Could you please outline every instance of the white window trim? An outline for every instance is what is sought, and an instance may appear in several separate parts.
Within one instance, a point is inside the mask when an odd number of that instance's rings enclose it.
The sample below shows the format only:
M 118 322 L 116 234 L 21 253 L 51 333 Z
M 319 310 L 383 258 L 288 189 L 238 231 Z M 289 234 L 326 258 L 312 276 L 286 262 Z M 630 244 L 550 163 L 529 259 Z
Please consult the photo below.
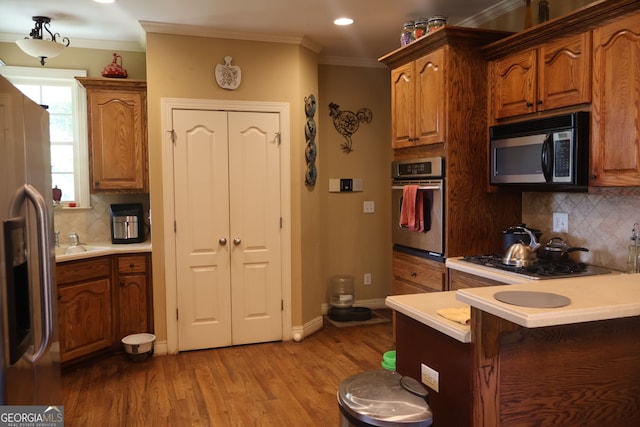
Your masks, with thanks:
M 88 141 L 87 118 L 86 92 L 79 83 L 72 85 L 72 95 L 76 101 L 75 103 L 76 107 L 74 114 L 77 120 L 77 126 L 75 130 L 78 134 L 73 136 L 77 142 L 75 147 L 76 153 L 74 164 L 74 170 L 76 187 L 75 190 L 77 207 L 73 209 L 84 208 L 90 208 L 89 172 L 88 169 Z M 44 79 L 53 80 L 57 79 L 64 80 L 70 80 L 76 77 L 87 77 L 87 70 L 38 68 L 34 67 L 0 66 L 0 74 L 18 83 L 40 82 Z

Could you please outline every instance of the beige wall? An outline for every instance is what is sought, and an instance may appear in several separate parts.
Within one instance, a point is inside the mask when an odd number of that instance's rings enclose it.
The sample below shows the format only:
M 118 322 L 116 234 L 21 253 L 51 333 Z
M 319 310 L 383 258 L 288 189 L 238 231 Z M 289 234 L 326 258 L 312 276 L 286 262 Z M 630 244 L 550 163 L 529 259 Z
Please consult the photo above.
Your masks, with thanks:
M 390 71 L 386 68 L 366 68 L 320 65 L 318 114 L 321 118 L 318 141 L 318 157 L 322 159 L 317 186 L 322 198 L 320 227 L 322 231 L 319 244 L 322 248 L 322 293 L 316 296 L 328 304 L 331 276 L 347 274 L 354 277 L 356 301 L 363 300 L 382 299 L 391 292 L 391 219 L 390 164 L 392 156 L 390 141 Z M 373 114 L 373 121 L 368 124 L 361 123 L 352 138 L 352 152 L 345 154 L 340 147 L 345 140 L 335 127 L 330 117 L 328 104 L 332 102 L 339 105 L 341 110 L 356 112 L 361 108 L 369 108 Z M 329 193 L 329 178 L 362 178 L 364 191 L 349 193 Z M 375 214 L 363 214 L 363 201 L 375 201 Z M 372 273 L 372 284 L 364 287 L 363 280 L 364 273 Z
M 227 100 L 286 102 L 290 104 L 291 123 L 290 136 L 291 155 L 292 285 L 292 325 L 301 326 L 306 315 L 304 308 L 315 305 L 314 289 L 318 286 L 320 266 L 315 244 L 319 239 L 319 229 L 309 224 L 306 219 L 315 217 L 319 211 L 319 193 L 304 186 L 305 161 L 304 156 L 304 97 L 317 92 L 317 68 L 316 57 L 304 48 L 295 45 L 171 35 L 149 33 L 147 37 L 147 70 L 151 204 L 154 223 L 162 224 L 165 219 L 163 208 L 161 129 L 160 99 L 164 97 Z M 163 230 L 156 226 L 152 233 L 154 269 L 154 298 L 156 321 L 156 335 L 161 339 L 166 338 L 164 262 Z M 213 71 L 216 64 L 223 63 L 225 55 L 233 58 L 232 64 L 242 68 L 242 81 L 240 87 L 233 91 L 222 89 L 215 82 Z

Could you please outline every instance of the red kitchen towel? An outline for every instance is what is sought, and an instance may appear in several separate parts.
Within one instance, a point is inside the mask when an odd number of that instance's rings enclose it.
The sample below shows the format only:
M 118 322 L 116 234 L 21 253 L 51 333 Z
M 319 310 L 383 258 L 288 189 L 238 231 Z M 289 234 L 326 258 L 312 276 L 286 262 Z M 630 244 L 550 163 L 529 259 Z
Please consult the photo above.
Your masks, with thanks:
M 419 185 L 405 185 L 403 189 L 403 194 L 400 217 L 400 226 L 412 230 L 416 230 L 416 202 Z

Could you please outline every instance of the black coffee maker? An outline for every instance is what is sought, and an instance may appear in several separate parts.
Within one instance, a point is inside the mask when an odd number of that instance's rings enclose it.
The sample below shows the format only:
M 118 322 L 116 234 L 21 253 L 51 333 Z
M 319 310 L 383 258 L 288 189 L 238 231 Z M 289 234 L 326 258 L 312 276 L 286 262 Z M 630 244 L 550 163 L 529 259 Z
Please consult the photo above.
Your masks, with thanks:
M 113 244 L 139 243 L 144 241 L 144 227 L 143 208 L 141 203 L 132 203 L 130 204 L 113 204 L 110 206 L 111 220 L 111 235 Z

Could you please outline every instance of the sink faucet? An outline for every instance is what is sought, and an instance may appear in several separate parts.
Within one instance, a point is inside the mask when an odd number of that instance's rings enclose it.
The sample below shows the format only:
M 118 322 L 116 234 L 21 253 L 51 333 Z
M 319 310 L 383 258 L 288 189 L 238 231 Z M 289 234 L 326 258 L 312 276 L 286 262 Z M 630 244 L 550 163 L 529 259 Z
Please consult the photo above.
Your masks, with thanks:
M 75 232 L 71 232 L 69 235 L 70 242 L 70 246 L 78 246 L 79 244 L 79 237 L 77 233 Z

